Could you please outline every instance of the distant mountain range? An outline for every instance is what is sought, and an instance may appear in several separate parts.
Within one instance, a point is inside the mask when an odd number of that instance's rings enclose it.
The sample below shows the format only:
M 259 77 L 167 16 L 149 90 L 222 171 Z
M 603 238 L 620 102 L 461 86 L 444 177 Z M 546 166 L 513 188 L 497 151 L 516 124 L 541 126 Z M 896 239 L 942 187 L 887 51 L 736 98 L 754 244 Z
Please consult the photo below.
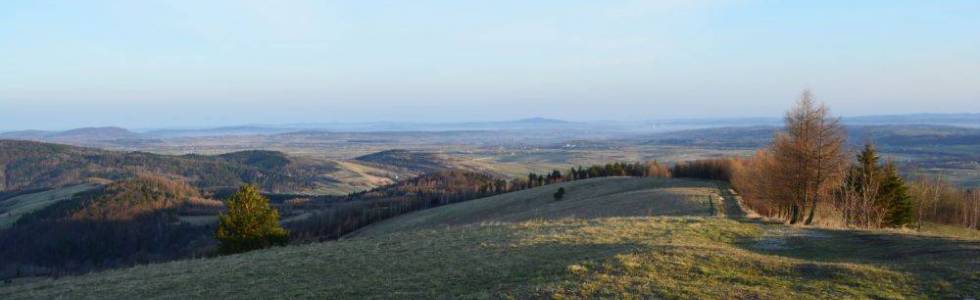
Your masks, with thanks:
M 140 139 L 145 137 L 143 135 L 118 127 L 87 127 L 85 128 L 80 128 L 63 131 L 46 131 L 34 130 L 16 131 L 0 133 L 0 138 L 5 139 L 30 140 L 41 141 L 73 141 L 96 140 Z
M 853 146 L 862 144 L 870 141 L 885 147 L 920 146 L 936 145 L 953 146 L 975 146 L 980 145 L 980 128 L 939 125 L 867 125 L 851 123 L 845 127 L 849 142 Z M 635 138 L 641 144 L 649 144 L 712 147 L 739 148 L 755 148 L 762 147 L 770 143 L 775 133 L 782 128 L 776 126 L 764 126 L 718 127 L 694 129 L 652 134 Z
M 641 133 L 664 132 L 702 128 L 756 126 L 779 126 L 782 122 L 782 118 L 733 118 L 671 119 L 635 122 L 631 121 L 595 121 L 581 122 L 542 118 L 530 118 L 510 121 L 480 122 L 431 123 L 395 122 L 333 123 L 270 125 L 251 125 L 209 128 L 170 128 L 146 130 L 137 132 L 117 127 L 94 127 L 73 129 L 65 131 L 49 131 L 31 130 L 4 132 L 0 134 L 0 139 L 29 140 L 75 144 L 88 142 L 113 141 L 126 141 L 130 143 L 135 141 L 187 137 L 261 135 L 272 135 L 285 133 L 318 131 L 335 132 L 411 132 L 466 131 L 540 131 L 632 133 Z M 921 114 L 843 117 L 844 123 L 850 125 L 941 125 L 979 128 L 980 124 L 980 113 L 963 113 L 959 114 Z

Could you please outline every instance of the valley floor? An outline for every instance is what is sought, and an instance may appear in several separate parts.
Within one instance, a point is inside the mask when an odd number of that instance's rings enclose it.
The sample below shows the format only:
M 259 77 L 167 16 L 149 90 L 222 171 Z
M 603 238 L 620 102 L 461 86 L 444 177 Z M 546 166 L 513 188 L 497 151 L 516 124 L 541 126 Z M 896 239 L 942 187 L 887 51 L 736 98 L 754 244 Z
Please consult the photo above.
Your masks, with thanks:
M 269 249 L 238 255 L 143 266 L 72 277 L 0 285 L 0 298 L 259 298 L 402 299 L 461 298 L 671 298 L 694 299 L 712 298 L 789 299 L 894 298 L 964 298 L 980 296 L 980 237 L 958 237 L 882 231 L 811 229 L 745 220 L 716 182 L 640 178 L 606 178 L 561 184 L 568 190 L 565 200 L 555 202 L 550 195 L 558 186 L 550 186 L 461 203 L 406 215 L 378 224 L 341 241 Z

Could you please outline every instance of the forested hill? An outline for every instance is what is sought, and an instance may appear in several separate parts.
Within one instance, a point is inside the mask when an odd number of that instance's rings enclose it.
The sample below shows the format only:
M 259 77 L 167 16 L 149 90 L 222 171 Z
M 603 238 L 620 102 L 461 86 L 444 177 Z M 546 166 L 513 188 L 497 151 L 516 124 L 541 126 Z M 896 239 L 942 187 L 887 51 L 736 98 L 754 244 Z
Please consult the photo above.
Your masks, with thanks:
M 245 183 L 254 183 L 260 185 L 262 189 L 271 192 L 301 192 L 311 190 L 337 181 L 326 174 L 337 169 L 336 163 L 332 162 L 291 157 L 281 152 L 267 151 L 246 151 L 215 156 L 195 155 L 173 156 L 139 152 L 121 152 L 46 143 L 26 141 L 0 140 L 0 191 L 50 188 L 86 182 L 102 182 L 133 178 L 140 174 L 148 174 L 181 179 L 201 190 L 208 191 L 236 187 Z
M 205 212 L 213 215 L 223 207 L 221 202 L 202 198 L 196 189 L 185 183 L 154 176 L 140 176 L 133 179 L 117 181 L 24 215 L 10 229 L 0 230 L 0 256 L 5 257 L 0 263 L 0 278 L 21 276 L 66 274 L 141 263 L 174 259 L 204 253 L 213 242 L 209 235 L 214 230 L 212 226 L 197 226 L 181 221 L 180 216 Z
M 422 174 L 436 172 L 453 168 L 450 156 L 440 154 L 405 150 L 397 149 L 393 149 L 370 154 L 358 157 L 354 160 L 361 162 L 380 166 L 395 167 Z

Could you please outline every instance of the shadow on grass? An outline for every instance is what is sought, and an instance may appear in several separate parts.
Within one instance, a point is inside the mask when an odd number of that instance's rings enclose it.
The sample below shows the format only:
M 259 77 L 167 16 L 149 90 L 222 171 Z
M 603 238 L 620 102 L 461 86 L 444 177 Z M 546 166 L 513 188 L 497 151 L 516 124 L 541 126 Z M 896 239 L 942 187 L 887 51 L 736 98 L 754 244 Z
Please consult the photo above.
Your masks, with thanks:
M 980 295 L 980 240 L 970 240 L 892 232 L 859 230 L 839 230 L 808 228 L 796 228 L 780 225 L 762 225 L 768 232 L 758 239 L 739 241 L 736 245 L 744 249 L 758 253 L 801 259 L 813 262 L 849 263 L 871 265 L 909 274 L 916 279 L 917 289 L 928 294 L 972 296 Z M 806 273 L 811 271 L 804 268 L 797 271 Z

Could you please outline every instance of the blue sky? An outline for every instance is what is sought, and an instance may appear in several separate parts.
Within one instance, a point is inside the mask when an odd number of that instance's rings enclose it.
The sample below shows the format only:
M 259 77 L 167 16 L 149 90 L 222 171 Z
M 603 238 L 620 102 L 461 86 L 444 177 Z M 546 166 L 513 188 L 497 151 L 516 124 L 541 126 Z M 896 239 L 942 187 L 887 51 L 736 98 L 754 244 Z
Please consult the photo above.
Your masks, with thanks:
M 810 88 L 839 115 L 853 115 L 928 112 L 980 112 L 980 1 L 649 1 L 69 1 L 12 0 L 0 2 L 0 130 L 116 125 L 136 128 L 274 123 L 385 121 L 453 121 L 517 119 L 536 116 L 577 120 L 779 116 L 803 88 Z

